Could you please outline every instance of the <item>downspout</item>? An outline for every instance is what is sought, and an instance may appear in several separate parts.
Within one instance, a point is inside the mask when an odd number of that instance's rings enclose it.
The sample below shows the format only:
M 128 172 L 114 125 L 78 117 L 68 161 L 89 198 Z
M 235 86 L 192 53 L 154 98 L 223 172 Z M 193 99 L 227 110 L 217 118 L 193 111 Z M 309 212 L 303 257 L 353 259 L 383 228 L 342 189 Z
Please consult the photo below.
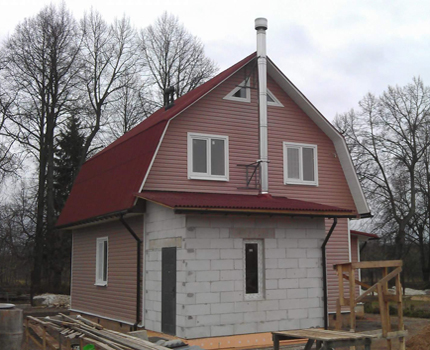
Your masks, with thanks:
M 255 21 L 255 28 L 257 31 L 257 46 L 258 68 L 258 81 L 259 103 L 259 127 L 260 159 L 259 158 L 260 166 L 260 194 L 269 194 L 268 185 L 268 142 L 267 119 L 267 69 L 266 46 L 266 31 L 268 27 L 266 18 L 257 18 Z
M 323 295 L 324 301 L 324 329 L 327 330 L 328 328 L 328 299 L 327 280 L 326 259 L 326 246 L 337 224 L 337 217 L 333 217 L 333 223 L 321 247 L 322 251 L 322 257 L 323 263 L 322 261 L 323 273 L 323 287 L 324 297 Z
M 122 214 L 119 219 L 120 221 L 129 232 L 133 236 L 137 243 L 137 275 L 136 280 L 137 278 L 136 293 L 136 322 L 133 326 L 134 330 L 136 330 L 141 320 L 139 316 L 141 307 L 141 253 L 142 241 L 124 219 L 124 214 Z

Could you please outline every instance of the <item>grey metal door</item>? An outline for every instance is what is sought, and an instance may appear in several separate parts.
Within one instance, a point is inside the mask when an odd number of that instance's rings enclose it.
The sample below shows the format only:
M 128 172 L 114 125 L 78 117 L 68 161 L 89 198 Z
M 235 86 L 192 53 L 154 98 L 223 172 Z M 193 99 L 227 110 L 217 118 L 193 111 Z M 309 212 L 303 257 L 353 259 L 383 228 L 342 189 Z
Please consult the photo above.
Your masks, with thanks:
M 176 247 L 162 248 L 162 321 L 161 319 L 162 332 L 168 334 L 175 335 L 176 331 Z

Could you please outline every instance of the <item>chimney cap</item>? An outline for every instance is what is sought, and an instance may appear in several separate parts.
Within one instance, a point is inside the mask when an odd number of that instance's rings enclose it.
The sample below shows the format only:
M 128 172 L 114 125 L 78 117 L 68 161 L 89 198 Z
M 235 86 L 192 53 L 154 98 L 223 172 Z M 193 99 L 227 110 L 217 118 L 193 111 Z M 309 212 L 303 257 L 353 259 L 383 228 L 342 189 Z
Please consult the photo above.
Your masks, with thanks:
M 266 18 L 260 17 L 255 19 L 255 28 L 256 30 L 260 29 L 267 30 L 268 26 L 268 22 Z

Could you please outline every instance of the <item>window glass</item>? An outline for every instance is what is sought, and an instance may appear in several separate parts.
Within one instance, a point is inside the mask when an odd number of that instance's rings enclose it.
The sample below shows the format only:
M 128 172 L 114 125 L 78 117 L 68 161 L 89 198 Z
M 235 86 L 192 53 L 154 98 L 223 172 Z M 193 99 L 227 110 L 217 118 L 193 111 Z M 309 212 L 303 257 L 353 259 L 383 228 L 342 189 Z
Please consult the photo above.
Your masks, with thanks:
M 314 175 L 314 152 L 313 148 L 309 148 L 305 147 L 303 149 L 303 180 L 306 181 L 313 181 L 315 180 Z
M 215 139 L 211 139 L 211 174 L 214 175 L 225 175 L 225 151 L 224 140 Z
M 243 87 L 238 90 L 238 91 L 233 94 L 234 97 L 240 98 L 244 98 L 248 97 L 246 95 L 246 88 Z
M 193 172 L 200 173 L 207 173 L 207 140 L 193 139 Z
M 270 102 L 275 102 L 273 98 L 268 94 L 267 95 L 267 101 Z
M 107 262 L 108 252 L 107 250 L 108 248 L 106 239 L 103 243 L 103 272 L 102 277 L 103 275 L 103 281 L 107 282 Z
M 246 283 L 245 287 L 246 291 L 246 294 L 255 294 L 259 293 L 259 283 L 258 252 L 258 243 L 245 243 L 245 252 L 246 274 L 245 279 L 246 277 Z
M 293 179 L 299 179 L 300 177 L 299 164 L 299 150 L 298 148 L 294 148 L 288 147 L 287 150 L 287 162 L 288 178 Z

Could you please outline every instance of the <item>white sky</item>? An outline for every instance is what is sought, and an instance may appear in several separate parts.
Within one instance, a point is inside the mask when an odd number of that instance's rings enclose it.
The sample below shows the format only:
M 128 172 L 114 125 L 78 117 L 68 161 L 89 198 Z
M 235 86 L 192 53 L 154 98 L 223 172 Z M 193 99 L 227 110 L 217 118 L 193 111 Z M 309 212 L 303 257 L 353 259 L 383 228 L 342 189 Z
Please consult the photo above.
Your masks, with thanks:
M 270 23 L 267 35 L 268 55 L 287 76 L 330 121 L 338 113 L 343 113 L 356 106 L 359 100 L 369 91 L 378 95 L 390 85 L 404 85 L 412 81 L 413 76 L 421 76 L 426 84 L 430 84 L 430 1 L 400 1 L 394 0 L 386 1 L 268 0 L 263 1 L 247 0 L 214 0 L 210 1 L 182 0 L 120 0 L 69 0 L 65 3 L 78 19 L 92 7 L 102 13 L 103 17 L 109 21 L 124 14 L 130 17 L 135 27 L 142 28 L 150 24 L 166 10 L 177 16 L 189 31 L 200 38 L 205 45 L 207 55 L 216 61 L 222 70 L 229 67 L 256 49 L 254 23 L 255 17 L 266 17 Z M 38 0 L 3 0 L 0 13 L 0 40 L 4 40 L 25 17 L 34 16 L 44 5 L 60 1 Z

